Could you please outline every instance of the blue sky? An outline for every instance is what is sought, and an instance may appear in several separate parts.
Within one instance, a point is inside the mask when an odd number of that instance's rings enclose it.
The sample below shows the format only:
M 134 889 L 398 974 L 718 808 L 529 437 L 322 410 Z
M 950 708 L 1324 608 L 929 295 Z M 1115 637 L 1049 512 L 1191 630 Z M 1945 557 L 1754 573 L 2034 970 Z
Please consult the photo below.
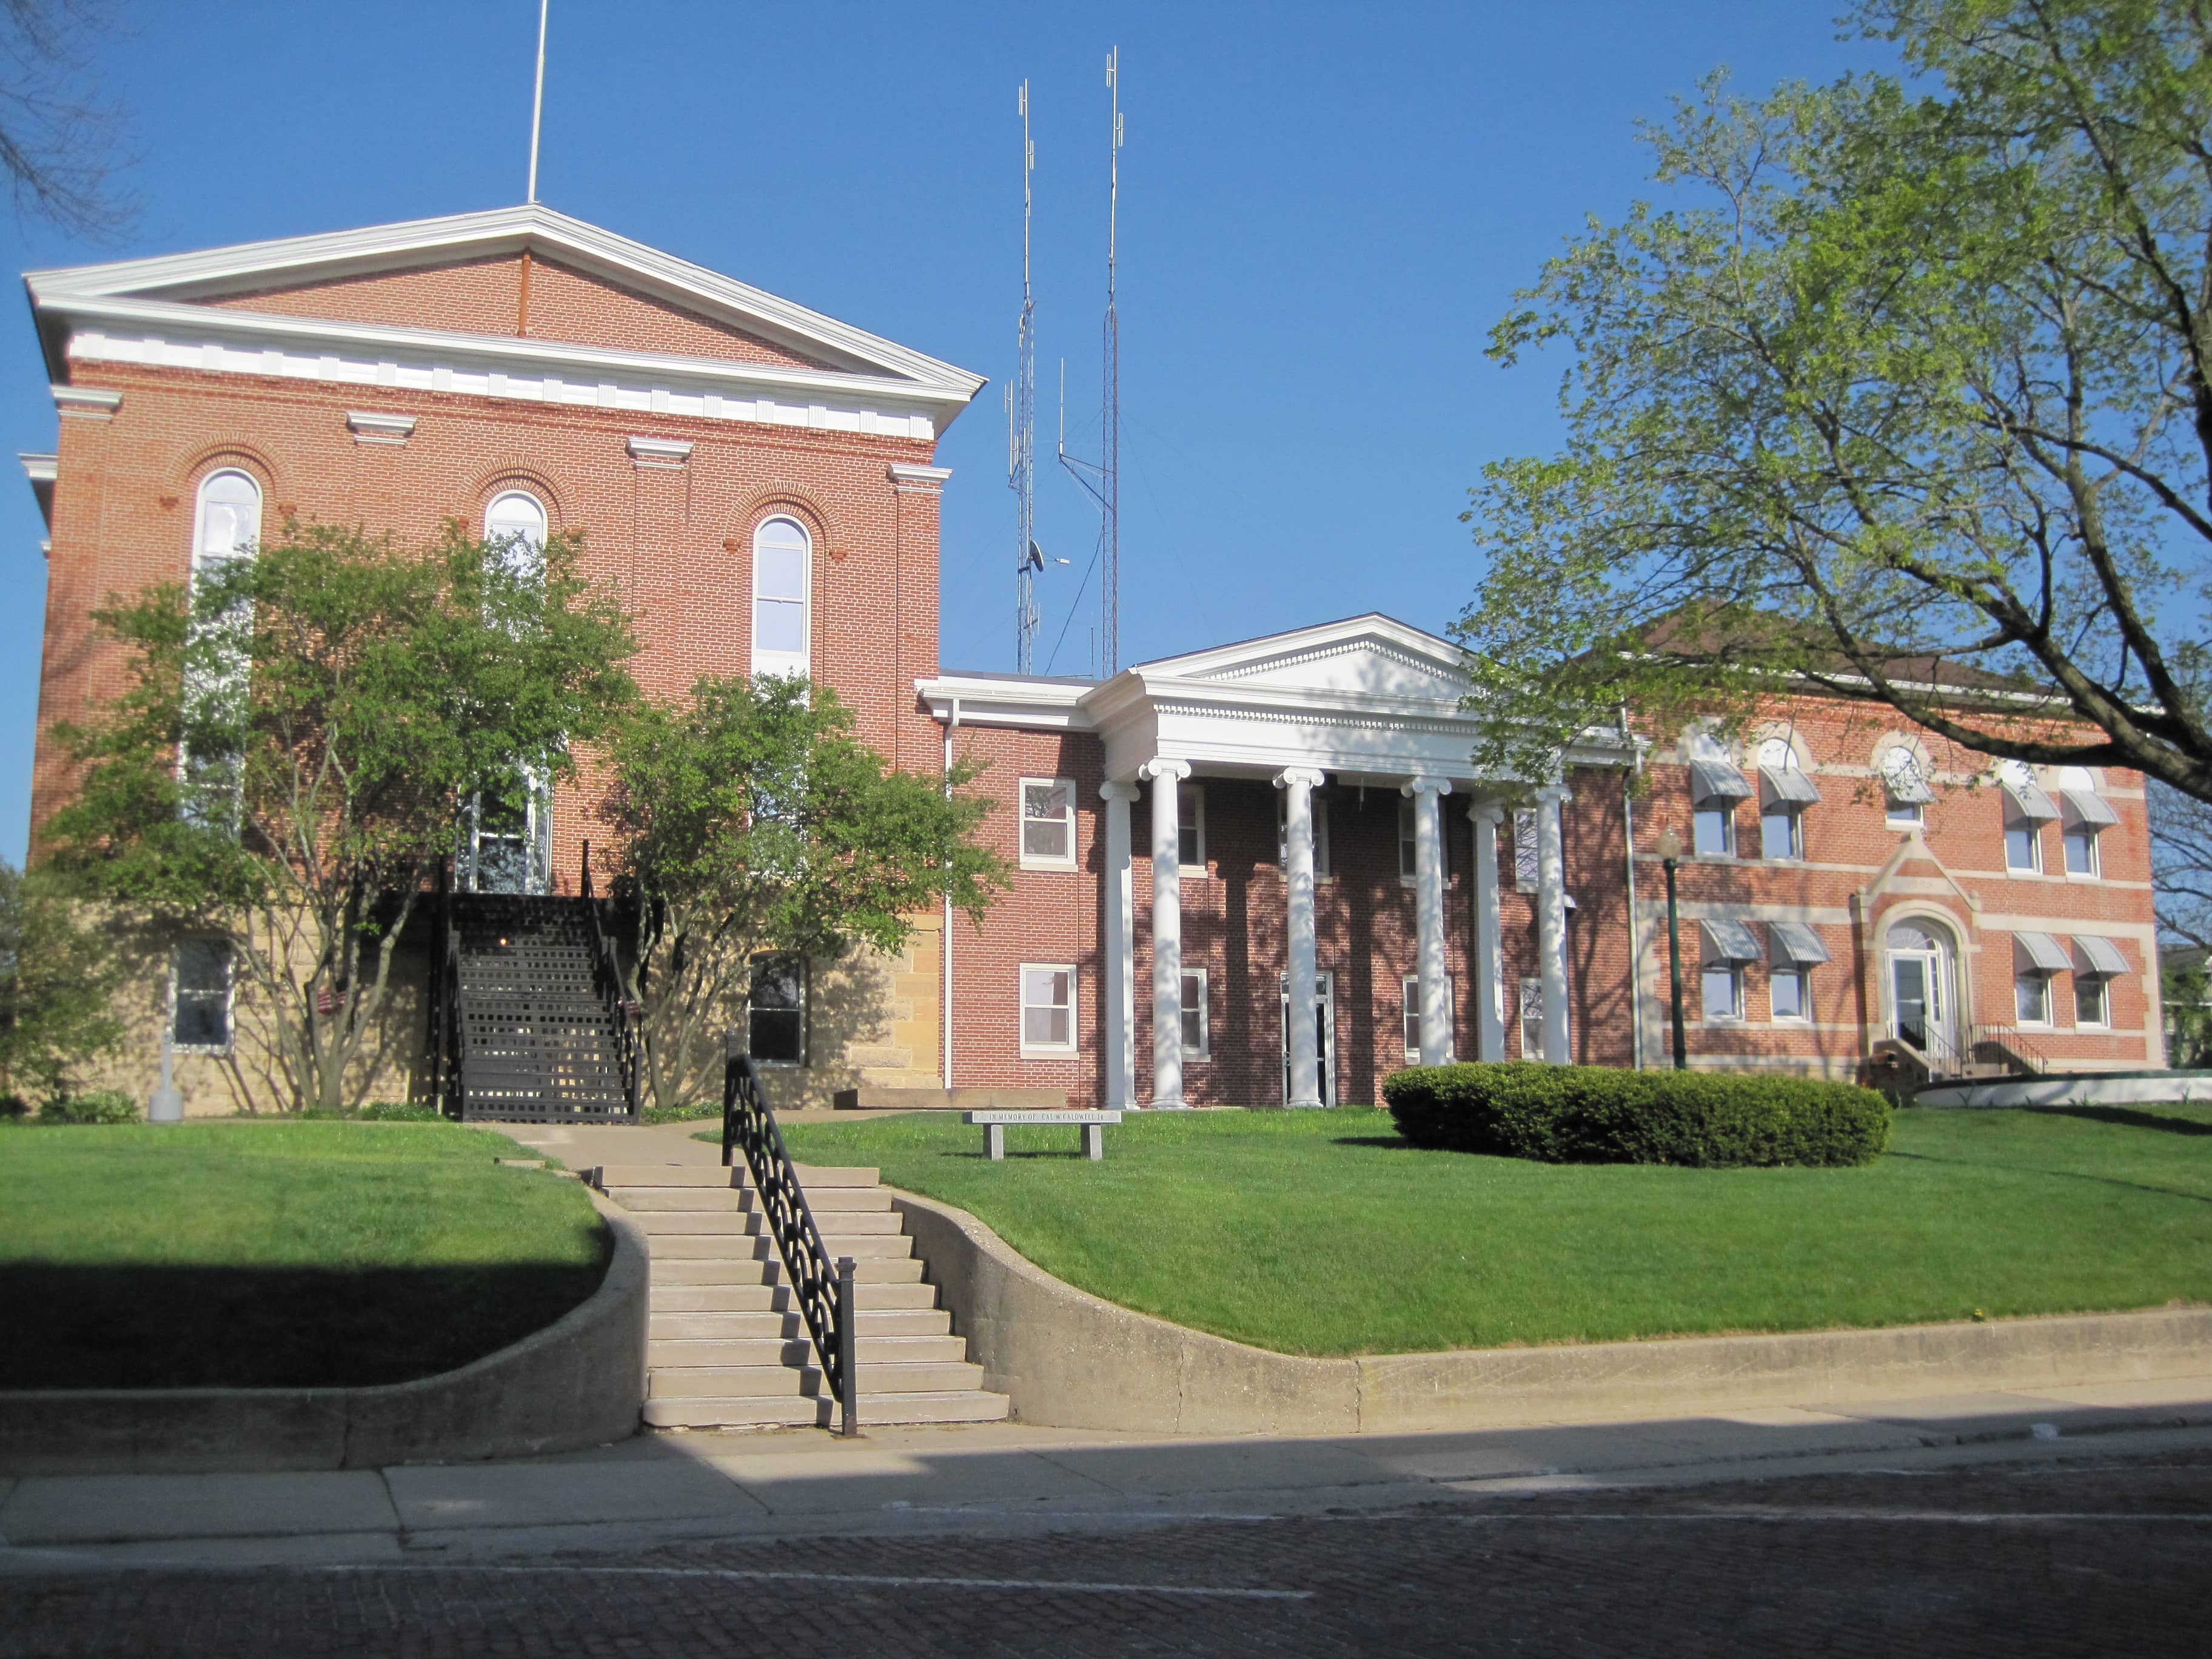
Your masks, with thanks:
M 1067 360 L 1069 448 L 1096 456 L 1104 225 L 1106 49 L 1121 46 L 1125 122 L 1121 244 L 1123 663 L 1374 609 L 1439 629 L 1463 607 L 1479 575 L 1458 513 L 1482 463 L 1553 441 L 1557 363 L 1501 371 L 1482 356 L 1488 325 L 1585 214 L 1617 217 L 1644 186 L 1634 125 L 1721 64 L 1748 90 L 1876 61 L 1873 48 L 1841 41 L 1823 0 L 1556 0 L 1554 4 L 1212 5 L 737 4 L 695 0 L 554 0 L 540 195 L 548 204 L 992 377 L 945 440 L 943 659 L 948 667 L 1010 669 L 1014 664 L 1012 526 L 1000 388 L 1013 369 L 1019 233 L 1018 82 L 1032 82 L 1042 451 L 1051 453 L 1060 360 Z M 0 219 L 15 269 L 133 256 L 501 205 L 523 195 L 537 1 L 123 4 L 126 32 L 100 48 L 108 91 L 129 114 L 137 220 L 105 246 Z M 45 576 L 31 492 L 0 490 L 0 854 L 20 860 L 25 842 Z M 1097 537 L 1087 497 L 1054 473 L 1040 488 L 1040 541 L 1073 564 L 1048 570 L 1039 665 L 1089 672 L 1098 591 L 1075 589 Z M 56 421 L 27 310 L 0 337 L 0 407 L 14 450 L 51 449 Z

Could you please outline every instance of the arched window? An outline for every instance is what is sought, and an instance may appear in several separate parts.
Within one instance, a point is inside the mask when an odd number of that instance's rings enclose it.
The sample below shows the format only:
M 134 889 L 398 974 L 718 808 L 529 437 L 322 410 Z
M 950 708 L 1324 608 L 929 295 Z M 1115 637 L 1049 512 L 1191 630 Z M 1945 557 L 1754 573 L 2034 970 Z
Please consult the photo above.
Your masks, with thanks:
M 1771 738 L 1760 744 L 1758 753 L 1761 800 L 1762 856 L 1768 860 L 1800 860 L 1805 857 L 1802 813 L 1807 805 L 1820 800 L 1819 789 L 1802 767 L 1793 744 L 1785 738 Z
M 1923 760 L 1913 748 L 1901 743 L 1886 749 L 1878 763 L 1886 799 L 1886 820 L 1891 826 L 1900 827 L 1923 823 L 1923 808 L 1935 799 Z
M 2093 775 L 2083 767 L 2059 768 L 2057 780 L 2062 805 L 2062 840 L 2067 875 L 2096 877 L 2100 872 L 2097 838 L 2103 829 L 2118 823 L 2117 811 L 2098 793 Z
M 532 579 L 543 570 L 543 550 L 547 538 L 548 520 L 544 507 L 535 496 L 525 491 L 513 490 L 498 495 L 486 508 L 483 540 L 495 547 L 517 576 Z
M 752 669 L 755 674 L 805 675 L 811 672 L 810 647 L 811 539 L 804 527 L 788 517 L 772 517 L 758 526 L 753 539 L 753 583 L 754 592 Z
M 234 469 L 222 469 L 210 474 L 200 483 L 193 548 L 193 568 L 195 580 L 211 567 L 252 553 L 261 532 L 262 495 L 258 483 L 248 475 Z

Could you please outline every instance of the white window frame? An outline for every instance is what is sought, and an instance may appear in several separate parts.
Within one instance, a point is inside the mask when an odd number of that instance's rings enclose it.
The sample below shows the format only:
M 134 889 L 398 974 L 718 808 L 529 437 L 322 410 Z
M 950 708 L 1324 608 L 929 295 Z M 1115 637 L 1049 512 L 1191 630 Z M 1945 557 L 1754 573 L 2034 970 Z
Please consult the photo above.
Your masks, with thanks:
M 1206 968 L 1185 968 L 1182 971 L 1182 1005 L 1178 1024 L 1182 1040 L 1182 1057 L 1187 1061 L 1204 1061 L 1211 1060 L 1209 976 Z M 1192 1046 L 1185 1023 L 1194 1011 L 1198 1019 L 1198 1042 Z M 1191 991 L 1194 981 L 1197 991 L 1194 1010 L 1191 1005 Z
M 1784 1024 L 1801 1024 L 1812 1023 L 1811 969 L 1802 966 L 1770 968 L 1769 976 L 1771 1022 Z M 1799 1012 L 1784 1013 L 1774 1000 L 1774 989 L 1786 981 L 1794 981 L 1798 988 Z
M 1018 964 L 1017 986 L 1019 1052 L 1024 1058 L 1060 1058 L 1076 1054 L 1079 1047 L 1079 981 L 1074 963 L 1024 962 Z M 1063 974 L 1066 975 L 1068 1041 L 1065 1044 L 1034 1042 L 1029 1040 L 1027 1014 L 1032 1006 L 1057 1008 L 1057 1004 L 1031 1004 L 1027 998 L 1029 977 L 1032 973 Z
M 1023 776 L 1018 780 L 1018 847 L 1019 867 L 1024 869 L 1069 871 L 1078 868 L 1075 792 L 1073 781 L 1064 777 Z M 1066 804 L 1061 821 L 1065 833 L 1066 851 L 1063 857 L 1031 853 L 1027 832 L 1030 823 L 1044 823 L 1051 820 L 1041 817 L 1032 818 L 1029 811 L 1029 792 L 1032 787 L 1065 790 Z
M 1516 809 L 1512 814 L 1512 845 L 1514 885 L 1516 891 L 1536 892 L 1540 884 L 1540 823 L 1535 809 Z
M 1184 782 L 1177 787 L 1178 824 L 1178 862 L 1180 877 L 1186 879 L 1204 877 L 1207 870 L 1206 809 L 1206 795 L 1202 784 Z M 1182 828 L 1187 823 L 1191 827 L 1194 861 L 1182 859 Z
M 2008 805 L 2004 826 L 2004 868 L 2008 874 L 2043 874 L 2041 827 L 2039 823 L 2018 813 Z M 2014 837 L 2024 825 L 2027 838 L 2027 844 L 2030 857 L 2027 864 L 2015 863 L 2013 859 Z
M 2014 1009 L 2015 1025 L 2024 1029 L 2049 1029 L 2053 1024 L 2052 974 L 2046 971 L 2015 971 L 2014 978 Z M 2020 994 L 2021 984 L 2033 981 L 2040 988 L 2040 1013 L 2033 1018 L 2020 1013 Z
M 1885 822 L 1892 827 L 1925 823 L 1924 803 L 1899 801 L 1888 789 L 1889 780 L 1905 768 L 1896 765 L 1892 757 L 1900 754 L 1908 757 L 1909 768 L 1923 785 L 1932 789 L 1925 762 L 1916 750 L 1902 743 L 1893 744 L 1881 752 L 1875 769 L 1885 789 Z
M 166 1029 L 171 1036 L 173 1053 L 183 1054 L 224 1056 L 231 1053 L 235 1042 L 235 1005 L 238 974 L 238 953 L 234 944 L 226 936 L 195 934 L 173 940 L 170 954 Z M 220 1044 L 186 1043 L 174 1041 L 179 1003 L 178 955 L 184 945 L 205 940 L 222 944 L 227 948 L 228 965 L 223 1007 L 225 1040 Z
M 2111 981 L 2107 975 L 2085 974 L 2076 971 L 2074 975 L 2075 1015 L 2075 1023 L 2077 1029 L 2109 1030 L 2112 1024 Z M 2093 988 L 2097 1004 L 2096 1018 L 2089 1018 L 2084 1013 L 2083 994 Z
M 2061 822 L 2062 863 L 2065 875 L 2077 880 L 2101 879 L 2100 831 L 2097 826 L 2084 824 L 2069 827 Z M 2087 867 L 2083 870 L 2074 870 L 2069 851 L 2069 844 L 2078 840 L 2087 847 Z
M 1333 878 L 1327 796 L 1316 790 L 1310 795 L 1314 857 L 1314 875 L 1316 882 Z M 1288 875 L 1288 790 L 1279 788 L 1277 793 L 1278 861 Z
M 813 538 L 810 529 L 793 514 L 778 512 L 766 514 L 755 527 L 749 544 L 750 549 L 749 626 L 751 634 L 751 673 L 757 675 L 811 676 L 812 584 L 815 564 Z M 787 525 L 795 531 L 801 543 L 800 612 L 802 647 L 797 653 L 766 650 L 761 644 L 760 607 L 764 603 L 793 603 L 787 595 L 763 595 L 758 584 L 763 543 L 772 526 Z
M 1420 1064 L 1419 1024 L 1420 1009 L 1418 974 L 1401 975 L 1401 1000 L 1403 1036 L 1407 1065 Z M 1452 990 L 1451 978 L 1448 974 L 1445 978 L 1445 1005 L 1449 1021 L 1456 1006 Z M 1539 976 L 1534 981 L 1540 986 Z
M 1518 981 L 1519 1022 L 1521 1056 L 1523 1060 L 1540 1060 L 1543 1059 L 1543 1000 L 1542 980 L 1540 975 L 1522 975 Z
M 1735 800 L 1729 800 L 1718 806 L 1693 806 L 1691 856 L 1694 858 L 1736 858 L 1737 842 Z M 1723 830 L 1723 848 L 1717 852 L 1707 850 L 1699 845 L 1697 834 L 1698 822 L 1709 816 L 1717 817 L 1721 820 Z
M 532 491 L 518 488 L 500 490 L 486 505 L 483 526 L 483 541 L 489 543 L 495 535 L 514 536 L 520 546 L 528 550 L 536 576 L 542 577 L 544 550 L 550 530 L 550 515 L 543 500 Z M 511 529 L 495 530 L 495 521 L 503 503 L 511 501 L 527 502 L 536 520 L 534 530 Z
M 1760 817 L 1761 857 L 1765 861 L 1802 862 L 1804 858 L 1802 810 L 1794 803 L 1776 802 L 1771 807 L 1762 805 Z M 1786 850 L 1778 853 L 1771 845 L 1767 828 L 1769 823 L 1777 819 L 1786 821 L 1788 839 Z
M 258 478 L 237 466 L 219 466 L 210 471 L 197 486 L 191 547 L 191 571 L 195 586 L 202 572 L 205 546 L 207 512 L 213 487 L 220 481 L 234 478 L 242 482 L 252 494 L 255 507 L 252 532 L 228 557 L 252 557 L 260 538 L 262 520 L 265 509 L 265 497 Z
M 754 1047 L 755 1036 L 752 1023 L 757 1013 L 797 1013 L 797 1059 L 769 1058 L 753 1054 L 757 1065 L 804 1069 L 811 1060 L 811 964 L 803 951 L 758 951 L 748 960 L 745 1025 L 748 1050 Z M 752 988 L 762 963 L 791 960 L 798 963 L 798 1007 L 794 1010 L 769 1009 L 756 1010 L 752 1006 Z
M 1706 1024 L 1741 1024 L 1746 1021 L 1744 970 L 1739 963 L 1701 963 L 1698 974 L 1700 1019 Z M 1705 992 L 1707 981 L 1717 975 L 1726 976 L 1730 982 L 1731 1010 L 1717 1015 L 1711 1011 Z
M 1401 795 L 1399 803 L 1398 838 L 1401 885 L 1408 889 L 1417 885 L 1418 829 L 1418 799 Z M 1438 805 L 1438 860 L 1440 878 L 1448 884 L 1451 879 L 1449 820 Z

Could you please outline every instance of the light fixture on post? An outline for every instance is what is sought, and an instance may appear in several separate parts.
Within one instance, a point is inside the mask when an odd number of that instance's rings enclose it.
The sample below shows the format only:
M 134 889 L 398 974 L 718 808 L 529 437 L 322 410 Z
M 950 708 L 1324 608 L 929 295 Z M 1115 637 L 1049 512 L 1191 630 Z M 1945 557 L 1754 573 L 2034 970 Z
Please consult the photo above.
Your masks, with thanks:
M 1674 1069 L 1686 1070 L 1686 1054 L 1676 876 L 1682 845 L 1680 835 L 1671 824 L 1662 831 L 1657 842 L 1666 878 Z

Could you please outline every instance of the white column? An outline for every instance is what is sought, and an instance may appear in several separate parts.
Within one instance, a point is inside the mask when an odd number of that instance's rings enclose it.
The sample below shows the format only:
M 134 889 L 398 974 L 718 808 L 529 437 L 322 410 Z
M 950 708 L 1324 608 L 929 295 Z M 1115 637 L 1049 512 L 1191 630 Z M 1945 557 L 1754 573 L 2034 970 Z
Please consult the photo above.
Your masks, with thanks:
M 1316 934 L 1312 793 L 1324 780 L 1316 769 L 1291 767 L 1273 781 L 1285 793 L 1285 879 L 1286 896 L 1286 1034 L 1289 1059 L 1288 1107 L 1316 1109 L 1322 1105 L 1314 1010 L 1316 982 Z
M 1152 874 L 1153 878 L 1152 956 L 1154 1109 L 1184 1109 L 1181 1043 L 1182 966 L 1179 782 L 1191 773 L 1188 762 L 1158 757 L 1139 769 L 1152 782 Z
M 1505 1059 L 1506 989 L 1504 980 L 1499 900 L 1498 833 L 1506 816 L 1504 809 L 1493 803 L 1480 803 L 1471 807 L 1468 815 L 1474 824 L 1476 927 L 1474 975 L 1477 981 L 1478 1057 L 1489 1062 Z
M 1542 996 L 1543 1058 L 1549 1062 L 1565 1064 L 1570 1061 L 1563 842 L 1559 806 L 1570 795 L 1565 788 L 1554 786 L 1538 789 L 1538 924 Z
M 1448 1064 L 1451 1057 L 1453 1022 L 1446 978 L 1443 895 L 1443 871 L 1440 798 L 1451 791 L 1449 780 L 1419 777 L 1401 787 L 1401 793 L 1413 799 L 1415 809 L 1417 964 L 1419 1004 L 1419 1043 L 1422 1065 Z
M 1139 792 L 1134 782 L 1106 781 L 1098 793 L 1106 804 L 1106 844 L 1104 880 L 1104 949 L 1101 977 L 1105 1017 L 1102 1036 L 1106 1059 L 1105 1106 L 1109 1109 L 1134 1109 L 1134 1044 L 1133 902 L 1130 810 Z

